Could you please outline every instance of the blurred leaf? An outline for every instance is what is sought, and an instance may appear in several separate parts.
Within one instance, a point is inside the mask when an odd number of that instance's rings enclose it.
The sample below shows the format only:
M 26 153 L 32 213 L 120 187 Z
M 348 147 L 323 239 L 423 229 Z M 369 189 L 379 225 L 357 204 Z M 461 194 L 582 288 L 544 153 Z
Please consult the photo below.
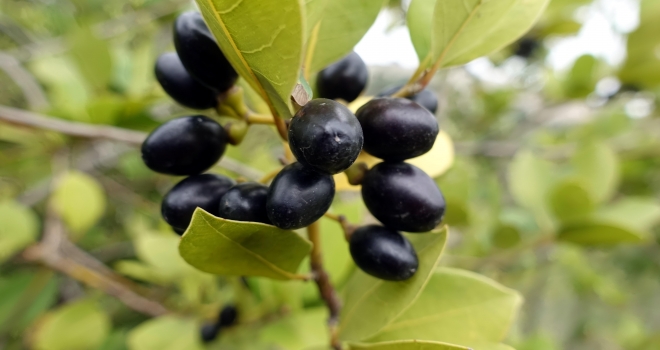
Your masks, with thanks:
M 226 0 L 195 0 L 223 52 L 236 70 L 262 97 L 280 117 L 287 118 L 291 117 L 290 104 L 290 95 L 297 81 L 302 60 L 304 30 L 303 15 L 304 10 L 299 0 L 281 0 L 276 2 L 265 0 L 258 0 L 246 5 L 240 6 L 241 2 Z
M 34 346 L 36 350 L 83 350 L 94 349 L 100 346 L 110 331 L 111 325 L 108 316 L 92 301 L 85 300 L 72 303 L 59 308 L 46 315 L 39 324 L 34 337 Z
M 78 238 L 94 225 L 102 216 L 105 210 L 106 203 L 106 199 L 104 191 L 101 185 L 92 177 L 84 173 L 75 171 L 71 171 L 60 178 L 50 199 L 50 204 L 62 218 L 67 225 L 74 237 Z
M 503 224 L 498 226 L 495 230 L 492 237 L 492 242 L 495 247 L 501 249 L 507 249 L 516 246 L 521 240 L 521 235 L 519 230 L 515 227 L 511 225 L 507 225 Z
M 113 73 L 112 58 L 107 43 L 94 35 L 90 28 L 81 28 L 73 33 L 69 39 L 70 52 L 82 74 L 91 85 L 95 88 L 101 90 L 105 89 L 110 81 Z
M 296 272 L 301 262 L 311 250 L 311 243 L 293 231 L 283 230 L 274 226 L 250 222 L 239 222 L 217 218 L 199 208 L 195 211 L 191 224 L 181 240 L 179 249 L 181 256 L 191 265 L 202 271 L 220 275 L 259 276 L 282 280 L 297 278 Z
M 554 187 L 550 194 L 550 204 L 554 214 L 559 220 L 564 222 L 579 219 L 583 219 L 589 215 L 594 209 L 594 204 L 590 194 L 581 183 L 570 180 L 565 180 Z
M 517 154 L 509 165 L 508 176 L 509 189 L 515 201 L 523 207 L 532 210 L 537 218 L 547 225 L 549 220 L 548 209 L 546 203 L 548 193 L 554 182 L 551 164 L 534 156 L 530 151 L 522 151 Z
M 323 306 L 318 308 L 310 309 L 300 313 L 296 313 L 270 324 L 262 329 L 259 335 L 260 340 L 265 343 L 280 348 L 290 350 L 304 350 L 312 347 L 325 345 L 329 338 L 328 329 L 326 323 L 328 316 L 328 310 Z
M 199 272 L 187 264 L 179 254 L 178 247 L 181 240 L 176 234 L 169 234 L 165 235 L 151 232 L 145 232 L 137 237 L 134 242 L 136 253 L 140 260 L 146 263 L 157 271 L 160 276 L 170 281 L 175 281 L 187 276 L 198 273 Z
M 431 38 L 432 34 L 433 16 L 437 0 L 412 0 L 408 9 L 406 21 L 414 48 L 420 61 L 423 61 L 428 55 L 431 49 L 432 42 Z
M 650 230 L 652 227 L 660 222 L 660 205 L 656 200 L 640 198 L 625 198 L 611 205 L 601 208 L 595 213 L 595 217 L 604 220 L 617 223 L 635 230 L 646 232 Z
M 31 66 L 32 70 L 37 78 L 48 88 L 49 94 L 48 93 L 49 100 L 55 109 L 54 114 L 74 120 L 83 121 L 89 121 L 86 108 L 90 95 L 84 79 L 71 61 L 61 57 L 46 57 L 33 62 Z
M 423 155 L 412 159 L 406 160 L 406 162 L 417 166 L 433 178 L 440 176 L 450 169 L 453 164 L 455 155 L 453 142 L 450 137 L 445 131 L 441 131 L 438 136 L 431 150 Z
M 0 204 L 0 263 L 4 261 L 30 244 L 36 241 L 38 235 L 39 223 L 37 216 L 32 210 L 16 202 L 10 201 L 2 201 Z
M 0 333 L 11 332 L 22 332 L 37 318 L 41 315 L 55 303 L 59 293 L 58 286 L 58 281 L 50 271 L 42 270 L 36 273 L 28 272 L 21 272 L 15 273 L 9 276 L 0 278 Z
M 304 0 L 306 21 L 305 22 L 305 35 L 304 39 L 305 43 L 310 44 L 309 39 L 313 32 L 317 31 L 314 35 L 318 36 L 318 28 L 317 25 L 320 21 L 324 14 L 326 6 L 331 0 Z
M 471 349 L 461 346 L 431 341 L 413 340 L 403 340 L 401 341 L 387 342 L 372 344 L 350 344 L 349 349 L 352 350 L 423 350 L 469 350 Z
M 561 227 L 557 236 L 557 240 L 589 246 L 608 246 L 629 243 L 640 243 L 645 237 L 644 232 L 637 232 L 613 223 L 596 221 L 579 222 L 571 223 Z
M 194 320 L 180 318 L 176 316 L 163 316 L 163 317 L 152 319 L 141 324 L 129 332 L 128 339 L 128 349 L 133 350 L 201 350 L 205 348 L 200 344 L 199 335 L 200 326 Z
M 657 34 L 660 30 L 660 21 L 657 20 L 660 16 L 660 3 L 655 0 L 641 0 L 640 22 L 640 26 L 632 33 L 628 36 L 627 45 L 627 59 L 619 73 L 619 77 L 623 83 L 633 85 L 640 85 L 644 87 L 653 87 L 660 84 L 660 55 L 658 47 L 660 46 L 660 38 Z
M 408 235 L 418 255 L 419 261 L 419 267 L 415 275 L 409 280 L 398 282 L 389 282 L 372 277 L 357 269 L 349 281 L 344 292 L 344 306 L 341 317 L 339 331 L 340 339 L 347 341 L 360 341 L 373 337 L 408 310 L 415 301 L 421 294 L 431 278 L 442 253 L 446 242 L 448 233 L 447 228 L 436 232 L 419 235 Z
M 126 100 L 118 96 L 110 95 L 103 95 L 92 100 L 87 106 L 87 110 L 90 120 L 90 122 L 98 124 L 107 124 L 111 125 L 116 124 L 124 110 Z
M 596 73 L 598 61 L 593 55 L 583 55 L 576 60 L 568 75 L 564 84 L 564 90 L 567 96 L 571 98 L 581 99 L 586 97 L 595 90 L 598 79 Z
M 611 198 L 614 194 L 618 186 L 620 175 L 618 158 L 616 154 L 607 144 L 598 142 L 591 142 L 582 146 L 574 155 L 571 161 L 576 170 L 579 179 L 596 203 L 601 203 Z
M 107 337 L 105 341 L 97 350 L 129 350 L 126 343 L 127 337 L 126 331 L 122 330 L 112 332 L 108 337 Z

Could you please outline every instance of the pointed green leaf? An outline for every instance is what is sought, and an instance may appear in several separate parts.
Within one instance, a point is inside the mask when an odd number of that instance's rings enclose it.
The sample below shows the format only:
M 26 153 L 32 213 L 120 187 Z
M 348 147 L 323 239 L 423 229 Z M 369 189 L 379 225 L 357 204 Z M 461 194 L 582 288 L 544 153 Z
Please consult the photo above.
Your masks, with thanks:
M 204 349 L 199 339 L 199 325 L 193 320 L 180 318 L 175 316 L 165 316 L 144 322 L 129 332 L 127 344 L 130 350 L 200 350 Z
M 39 224 L 37 216 L 28 208 L 18 203 L 11 201 L 4 201 L 0 203 L 0 262 L 2 262 L 11 256 L 35 241 L 38 235 Z
M 361 341 L 377 334 L 395 320 L 409 308 L 421 294 L 424 288 L 430 279 L 443 251 L 446 241 L 448 232 L 446 228 L 432 233 L 408 235 L 418 255 L 419 261 L 419 268 L 415 275 L 407 281 L 395 282 L 384 281 L 370 276 L 358 269 L 350 279 L 345 290 L 345 304 L 340 317 L 340 339 L 348 341 Z
M 237 0 L 195 0 L 223 52 L 236 70 L 262 97 L 279 116 L 286 118 L 291 117 L 290 104 L 290 96 L 297 81 L 302 59 L 304 29 L 303 8 L 299 0 L 253 0 L 249 1 Z
M 595 213 L 595 217 L 604 220 L 614 222 L 626 227 L 641 231 L 647 231 L 660 222 L 660 203 L 655 200 L 643 198 L 625 198 L 609 206 L 601 208 Z
M 466 347 L 450 344 L 438 342 L 417 340 L 405 340 L 401 341 L 386 342 L 373 344 L 350 344 L 349 350 L 472 350 Z
M 577 175 L 595 202 L 599 203 L 607 200 L 613 196 L 618 186 L 620 177 L 619 162 L 616 154 L 607 144 L 599 142 L 593 142 L 584 145 L 576 152 L 572 159 L 573 166 L 576 168 Z
M 557 236 L 557 240 L 588 246 L 608 246 L 627 243 L 636 243 L 640 242 L 645 238 L 646 234 L 642 232 L 635 231 L 615 223 L 590 220 L 568 224 L 561 228 Z
M 293 231 L 283 230 L 274 226 L 258 223 L 233 221 L 216 217 L 199 208 L 195 212 L 190 226 L 182 238 L 179 248 L 180 253 L 184 260 L 194 267 L 202 271 L 220 275 L 259 276 L 282 280 L 299 278 L 296 272 L 301 262 L 311 250 L 311 243 Z
M 93 301 L 85 300 L 63 306 L 44 316 L 44 318 L 38 325 L 34 340 L 34 346 L 35 350 L 61 350 L 84 349 L 94 349 L 101 345 L 111 329 L 110 319 Z
M 305 42 L 307 42 L 311 34 L 311 33 L 324 15 L 324 11 L 326 7 L 330 0 L 304 0 L 305 4 L 305 13 L 306 23 L 305 34 Z
M 73 234 L 78 237 L 94 225 L 101 217 L 105 211 L 106 201 L 105 193 L 102 187 L 96 179 L 84 173 L 78 172 L 69 172 L 61 178 L 58 182 L 50 200 L 50 204 L 53 208 L 61 217 Z
M 585 98 L 594 91 L 598 80 L 596 73 L 598 65 L 598 61 L 593 55 L 583 55 L 577 59 L 570 71 L 568 76 L 564 84 L 565 95 L 572 98 Z
M 412 42 L 421 63 L 428 55 L 431 49 L 432 41 L 433 14 L 437 0 L 412 0 L 408 9 L 406 20 Z

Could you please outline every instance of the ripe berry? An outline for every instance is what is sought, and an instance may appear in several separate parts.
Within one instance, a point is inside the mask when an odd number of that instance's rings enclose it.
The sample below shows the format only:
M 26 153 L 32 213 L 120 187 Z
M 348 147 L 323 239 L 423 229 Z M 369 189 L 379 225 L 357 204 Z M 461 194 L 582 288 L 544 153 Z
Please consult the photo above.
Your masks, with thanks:
M 335 192 L 335 184 L 331 175 L 319 173 L 296 162 L 287 166 L 276 176 L 271 185 L 268 195 L 267 206 L 268 216 L 274 225 L 283 229 L 297 229 L 308 226 L 318 220 L 330 208 Z
M 524 58 L 529 58 L 533 56 L 539 47 L 540 45 L 539 41 L 534 38 L 528 37 L 522 39 L 517 42 L 517 46 L 514 53 L 517 56 Z
M 400 233 L 394 230 L 378 225 L 369 225 L 357 229 L 351 236 L 349 244 L 351 256 L 358 267 L 366 273 L 380 279 L 391 281 L 402 281 L 411 278 L 417 270 L 418 266 L 418 258 L 414 249 L 408 240 Z
M 198 206 L 211 214 L 216 215 L 222 196 L 234 185 L 234 181 L 222 175 L 210 174 L 202 174 L 189 177 L 183 180 L 173 187 L 165 196 L 162 202 L 161 211 L 164 220 L 174 228 L 184 232 L 190 223 L 193 213 Z
M 254 182 L 246 182 L 234 186 L 225 193 L 220 200 L 218 216 L 226 219 L 239 221 L 258 222 L 270 224 L 266 209 L 266 204 L 268 192 L 268 187 Z
M 191 175 L 198 174 L 208 169 L 218 161 L 225 151 L 228 137 L 221 125 L 209 118 L 201 115 L 196 115 L 174 119 L 160 126 L 149 135 L 142 145 L 142 157 L 146 165 L 151 169 L 160 173 L 175 175 Z
M 392 229 L 409 232 L 426 232 L 435 228 L 442 220 L 446 206 L 445 200 L 440 190 L 432 179 L 420 169 L 407 163 L 379 163 L 367 172 L 362 183 L 362 196 L 365 204 L 373 216 L 386 226 Z
M 158 81 L 167 94 L 180 104 L 187 107 L 195 109 L 209 109 L 217 105 L 216 93 L 212 90 L 196 81 L 185 69 L 176 53 L 170 52 L 161 55 L 158 59 L 155 66 L 155 74 Z
M 414 95 L 405 98 L 415 102 L 428 110 L 433 114 L 437 113 L 438 105 L 438 97 L 434 92 L 429 89 L 423 89 L 423 90 Z M 403 87 L 400 85 L 395 87 L 388 89 L 378 94 L 378 97 L 385 97 L 390 96 L 398 91 Z
M 360 123 L 364 134 L 364 150 L 374 156 L 387 161 L 399 161 L 419 156 L 429 151 L 432 147 L 439 132 L 439 127 L 436 119 L 428 110 L 416 103 L 406 99 L 398 98 L 375 98 L 357 110 L 356 116 Z
M 219 327 L 229 327 L 233 325 L 237 321 L 238 317 L 238 311 L 235 306 L 231 305 L 226 305 L 221 311 L 219 315 L 218 322 Z
M 220 332 L 220 327 L 216 324 L 206 324 L 204 325 L 203 325 L 200 331 L 200 336 L 203 343 L 208 343 L 214 341 L 218 336 Z
M 323 173 L 334 174 L 341 172 L 351 166 L 358 156 L 362 148 L 363 142 L 363 136 L 360 124 L 351 111 L 340 103 L 326 99 L 316 99 L 311 101 L 299 110 L 291 121 L 288 134 L 291 151 L 300 163 Z
M 317 88 L 320 98 L 336 99 L 340 98 L 348 102 L 354 101 L 362 92 L 366 86 L 368 78 L 368 71 L 365 63 L 357 53 L 351 52 L 349 55 L 320 71 L 317 77 Z
M 180 15 L 175 22 L 174 27 L 174 43 L 178 54 L 187 71 L 197 80 L 203 84 L 222 93 L 232 87 L 238 78 L 237 73 L 223 54 L 213 36 L 206 25 L 202 16 L 199 12 L 191 11 Z

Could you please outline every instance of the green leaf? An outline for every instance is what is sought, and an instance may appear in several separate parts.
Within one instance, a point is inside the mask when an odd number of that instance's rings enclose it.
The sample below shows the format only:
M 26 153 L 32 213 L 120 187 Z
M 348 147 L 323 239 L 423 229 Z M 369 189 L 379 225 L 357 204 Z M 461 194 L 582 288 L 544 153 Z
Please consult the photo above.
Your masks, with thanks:
M 199 208 L 193 214 L 192 222 L 181 240 L 179 248 L 180 254 L 189 264 L 202 271 L 222 275 L 232 275 L 259 276 L 282 280 L 299 278 L 296 272 L 301 262 L 311 250 L 311 243 L 293 231 L 283 230 L 273 226 L 259 223 L 232 221 L 216 217 Z
M 595 213 L 595 217 L 602 220 L 606 220 L 640 231 L 649 231 L 652 227 L 660 222 L 660 203 L 655 200 L 644 198 L 625 198 L 609 206 L 601 208 Z
M 577 176 L 596 203 L 601 203 L 611 198 L 614 194 L 618 186 L 620 177 L 619 162 L 616 154 L 607 144 L 599 142 L 592 142 L 584 145 L 575 153 L 571 161 L 576 170 Z
M 35 213 L 30 209 L 16 202 L 10 201 L 4 201 L 0 203 L 0 262 L 4 261 L 27 246 L 35 241 L 38 235 L 39 222 Z
M 412 0 L 408 9 L 406 21 L 410 34 L 411 40 L 421 63 L 428 55 L 431 49 L 432 41 L 432 37 L 433 15 L 437 0 Z
M 260 340 L 264 343 L 268 344 L 289 350 L 303 350 L 312 347 L 325 345 L 329 338 L 328 330 L 326 323 L 328 316 L 328 311 L 326 307 L 321 307 L 294 314 L 270 324 L 262 329 L 259 335 Z
M 92 177 L 84 173 L 71 171 L 60 178 L 50 199 L 50 204 L 62 218 L 75 237 L 79 237 L 95 224 L 101 217 L 105 211 L 106 199 L 104 191 L 101 185 Z
M 318 30 L 317 24 L 319 23 L 321 19 L 324 15 L 324 11 L 326 7 L 330 0 L 305 0 L 305 16 L 306 20 L 305 35 L 304 42 L 307 43 L 311 34 L 314 30 Z
M 400 341 L 387 342 L 372 344 L 350 344 L 349 350 L 470 350 L 469 348 L 445 343 L 419 340 L 404 340 Z
M 23 271 L 14 273 L 6 277 L 3 276 L 0 280 L 0 334 L 5 334 L 9 332 L 23 332 L 36 319 L 53 306 L 56 301 L 59 294 L 58 281 L 50 271 L 44 269 L 36 273 Z
M 550 204 L 554 214 L 560 220 L 565 222 L 579 219 L 583 219 L 589 215 L 594 209 L 594 204 L 590 194 L 581 183 L 569 179 L 558 184 L 550 193 Z
M 619 73 L 619 77 L 623 83 L 635 85 L 639 85 L 650 88 L 660 84 L 660 56 L 658 53 L 658 45 L 660 45 L 660 38 L 657 34 L 660 30 L 660 21 L 657 20 L 660 15 L 660 3 L 655 0 L 641 0 L 640 22 L 640 26 L 632 33 L 628 36 L 627 45 L 627 59 Z
M 642 241 L 645 237 L 644 233 L 631 230 L 615 223 L 605 222 L 593 220 L 573 223 L 561 227 L 557 236 L 557 240 L 567 242 L 588 246 L 608 246 L 626 243 L 637 243 Z
M 519 229 L 514 226 L 505 224 L 498 225 L 493 234 L 492 241 L 493 245 L 497 248 L 502 249 L 507 249 L 516 246 L 521 240 L 521 235 Z
M 70 49 L 70 53 L 74 59 L 80 71 L 90 85 L 97 89 L 106 89 L 112 77 L 113 71 L 112 57 L 106 42 L 100 39 L 93 34 L 90 28 L 83 28 L 74 32 L 69 39 Z
M 109 318 L 93 301 L 85 300 L 63 306 L 46 315 L 37 328 L 34 340 L 34 348 L 37 350 L 81 350 L 94 349 L 100 346 L 108 334 L 111 326 Z
M 152 319 L 141 324 L 129 332 L 128 339 L 128 345 L 130 350 L 200 350 L 204 349 L 199 340 L 199 325 L 193 320 L 180 318 L 176 316 L 166 316 L 158 318 Z
M 522 301 L 521 296 L 515 291 L 507 288 L 486 277 L 467 271 L 448 268 L 438 268 L 421 295 L 408 310 L 374 337 L 370 338 L 368 342 L 380 342 L 413 338 L 445 342 L 464 345 L 480 350 L 479 344 L 495 344 L 501 342 L 507 334 Z
M 494 52 L 512 43 L 526 33 L 538 19 L 550 0 L 443 0 L 437 2 L 433 16 L 433 27 L 428 29 L 432 36 L 431 53 L 431 63 L 435 62 L 440 68 L 463 64 L 477 58 Z
M 520 151 L 514 158 L 509 166 L 508 175 L 508 179 L 509 189 L 514 199 L 519 205 L 532 211 L 537 219 L 539 221 L 545 225 L 550 225 L 550 219 L 547 206 L 547 195 L 554 182 L 552 165 L 549 163 L 536 157 L 530 151 Z
M 408 235 L 418 255 L 419 261 L 419 267 L 417 272 L 410 280 L 398 282 L 389 282 L 372 277 L 357 269 L 349 281 L 345 290 L 344 306 L 340 319 L 339 335 L 341 339 L 347 341 L 360 341 L 372 337 L 393 322 L 411 306 L 420 295 L 431 278 L 445 246 L 448 232 L 446 228 L 439 231 L 425 234 Z
M 302 59 L 304 29 L 303 20 L 303 8 L 299 0 L 281 0 L 277 1 L 261 0 L 247 2 L 232 0 L 195 0 L 223 52 L 236 70 L 264 100 L 268 102 L 272 111 L 285 119 L 291 117 L 290 104 L 290 96 L 297 81 Z
M 570 71 L 564 85 L 565 95 L 571 98 L 581 99 L 586 97 L 595 90 L 598 78 L 596 75 L 596 71 L 598 66 L 598 61 L 593 55 L 584 55 L 577 59 Z

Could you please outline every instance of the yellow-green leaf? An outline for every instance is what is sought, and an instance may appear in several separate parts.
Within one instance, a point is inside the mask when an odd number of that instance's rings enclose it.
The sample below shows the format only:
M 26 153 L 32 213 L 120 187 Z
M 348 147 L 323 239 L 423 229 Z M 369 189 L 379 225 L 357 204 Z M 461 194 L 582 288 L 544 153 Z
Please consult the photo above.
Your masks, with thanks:
M 432 41 L 433 15 L 437 0 L 412 0 L 408 9 L 407 16 L 407 24 L 412 42 L 420 61 L 422 61 L 428 56 L 431 49 Z
M 324 307 L 320 307 L 294 314 L 272 323 L 262 329 L 259 335 L 260 342 L 271 345 L 274 348 L 281 348 L 289 350 L 303 350 L 327 344 L 329 338 L 328 329 L 326 323 L 328 316 L 328 310 Z
M 401 341 L 398 341 L 370 344 L 350 344 L 349 350 L 472 350 L 466 347 L 450 344 L 438 342 L 421 340 L 405 340 Z
M 58 182 L 50 200 L 50 204 L 53 208 L 61 217 L 73 234 L 78 237 L 95 224 L 101 217 L 105 211 L 106 201 L 105 193 L 102 187 L 96 179 L 84 173 L 72 171 L 64 175 Z
M 2 262 L 11 256 L 35 241 L 38 235 L 38 229 L 39 225 L 37 216 L 28 208 L 18 203 L 11 201 L 0 202 L 0 262 Z
M 419 267 L 417 272 L 410 280 L 398 282 L 390 282 L 381 280 L 368 275 L 358 269 L 350 279 L 345 290 L 345 305 L 340 316 L 340 339 L 347 341 L 361 341 L 372 337 L 393 322 L 410 307 L 421 294 L 430 279 L 443 251 L 447 239 L 448 229 L 443 229 L 432 233 L 408 235 L 418 255 L 419 261 Z
M 191 224 L 180 242 L 179 251 L 184 260 L 194 267 L 202 271 L 220 275 L 229 275 L 260 276 L 283 280 L 300 278 L 296 273 L 301 262 L 311 250 L 311 243 L 293 231 L 285 230 L 269 225 L 251 222 L 240 222 L 218 218 L 199 208 L 195 211 Z
M 618 186 L 620 177 L 619 162 L 616 154 L 607 144 L 599 142 L 592 142 L 584 145 L 578 150 L 571 160 L 576 170 L 577 175 L 579 179 L 596 203 L 604 202 L 613 196 Z
M 588 246 L 610 246 L 620 244 L 641 242 L 646 237 L 645 233 L 636 231 L 615 223 L 592 220 L 579 222 L 568 224 L 561 228 L 557 236 L 557 240 Z
M 38 323 L 38 327 L 35 334 L 34 345 L 35 350 L 83 350 L 94 349 L 101 345 L 108 334 L 111 327 L 110 321 L 107 315 L 92 301 L 85 300 L 69 304 L 57 309 L 50 313 L 45 315 L 41 322 Z
M 199 340 L 199 330 L 200 326 L 193 320 L 181 318 L 174 316 L 165 316 L 144 322 L 137 327 L 130 331 L 127 342 L 129 350 L 200 350 L 204 349 Z
M 632 33 L 628 36 L 627 45 L 627 59 L 619 74 L 620 79 L 625 83 L 630 84 L 636 84 L 646 87 L 653 87 L 660 84 L 660 54 L 658 54 L 658 48 L 660 44 L 660 38 L 657 34 L 660 30 L 660 21 L 657 20 L 660 15 L 660 3 L 656 0 L 641 0 L 640 22 L 640 26 Z
M 554 214 L 560 220 L 565 222 L 579 219 L 583 219 L 589 215 L 594 209 L 595 205 L 590 194 L 580 182 L 570 180 L 566 180 L 554 187 L 550 194 L 549 198 L 551 207 Z
M 647 231 L 660 222 L 660 203 L 656 200 L 645 198 L 625 198 L 609 206 L 601 208 L 596 212 L 594 216 L 599 219 L 614 222 L 626 227 L 641 231 Z
M 508 169 L 508 179 L 509 189 L 513 198 L 519 205 L 532 211 L 539 222 L 545 226 L 551 225 L 551 221 L 547 203 L 547 198 L 549 191 L 554 183 L 552 168 L 552 164 L 538 158 L 528 151 L 521 151 L 515 156 Z

